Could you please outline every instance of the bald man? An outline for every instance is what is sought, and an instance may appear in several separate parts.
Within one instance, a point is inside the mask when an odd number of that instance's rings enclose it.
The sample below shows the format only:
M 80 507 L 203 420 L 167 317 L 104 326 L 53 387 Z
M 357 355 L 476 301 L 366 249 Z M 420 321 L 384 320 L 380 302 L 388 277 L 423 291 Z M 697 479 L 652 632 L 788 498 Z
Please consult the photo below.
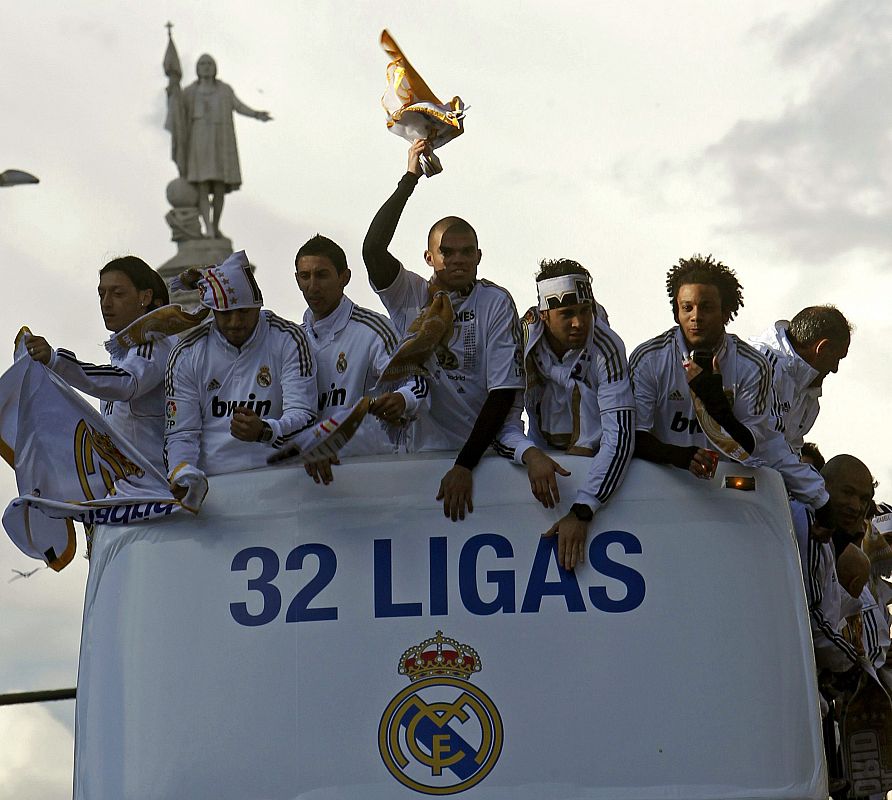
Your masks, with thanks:
M 443 476 L 436 499 L 443 501 L 444 514 L 454 521 L 472 511 L 472 470 L 499 434 L 519 392 L 525 385 L 522 356 L 522 334 L 514 303 L 508 291 L 476 276 L 482 255 L 474 228 L 462 218 L 451 216 L 439 220 L 430 228 L 423 257 L 432 274 L 428 278 L 408 270 L 388 250 L 401 215 L 422 174 L 420 158 L 428 145 L 419 139 L 410 146 L 407 172 L 400 180 L 396 190 L 375 215 L 363 244 L 363 256 L 372 286 L 381 299 L 399 335 L 404 337 L 409 327 L 428 306 L 436 293 L 447 293 L 454 313 L 453 329 L 447 347 L 440 347 L 429 362 L 430 413 L 419 420 L 420 450 L 459 451 L 453 467 Z
M 798 501 L 791 501 L 791 510 L 801 558 L 810 613 L 817 668 L 844 673 L 859 663 L 860 653 L 842 634 L 845 618 L 852 610 L 851 596 L 859 597 L 865 583 L 863 554 L 857 552 L 865 529 L 865 516 L 872 507 L 874 480 L 865 464 L 852 455 L 838 455 L 828 460 L 821 472 L 830 498 L 830 524 L 833 530 L 832 542 L 817 538 L 813 515 L 807 507 Z M 841 570 L 836 566 L 839 557 Z

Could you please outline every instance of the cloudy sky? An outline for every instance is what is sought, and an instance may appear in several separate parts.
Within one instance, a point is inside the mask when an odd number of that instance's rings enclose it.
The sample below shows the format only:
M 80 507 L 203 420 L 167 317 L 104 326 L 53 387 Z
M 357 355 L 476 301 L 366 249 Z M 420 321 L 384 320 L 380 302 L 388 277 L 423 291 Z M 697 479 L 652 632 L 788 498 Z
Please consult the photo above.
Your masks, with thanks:
M 890 330 L 892 226 L 888 224 L 892 162 L 888 155 L 892 117 L 892 8 L 881 2 L 699 2 L 571 3 L 263 2 L 259 3 L 109 0 L 2 2 L 0 169 L 21 168 L 40 176 L 40 185 L 0 190 L 0 256 L 8 300 L 0 335 L 9 345 L 21 324 L 90 360 L 102 360 L 104 332 L 96 300 L 97 270 L 110 258 L 132 252 L 159 266 L 176 252 L 165 223 L 165 186 L 177 173 L 169 158 L 162 65 L 168 18 L 189 81 L 198 55 L 209 51 L 242 101 L 274 115 L 271 123 L 237 118 L 244 189 L 228 196 L 221 227 L 254 262 L 269 307 L 297 319 L 305 308 L 292 280 L 294 251 L 317 230 L 341 242 L 355 269 L 349 292 L 360 303 L 380 309 L 365 281 L 359 250 L 369 220 L 405 170 L 405 143 L 386 131 L 380 104 L 386 59 L 376 40 L 387 26 L 433 90 L 446 100 L 458 93 L 469 106 L 465 135 L 440 152 L 446 172 L 421 184 L 406 210 L 392 249 L 411 268 L 421 269 L 425 231 L 436 218 L 457 213 L 477 226 L 484 255 L 480 273 L 511 289 L 521 310 L 534 302 L 532 276 L 541 257 L 572 256 L 594 273 L 596 292 L 629 349 L 673 324 L 663 282 L 669 265 L 693 252 L 712 253 L 738 270 L 747 303 L 730 330 L 749 336 L 813 303 L 835 302 L 857 326 L 849 356 L 825 385 L 822 415 L 811 435 L 827 456 L 848 451 L 865 460 L 880 482 L 879 497 L 892 500 L 892 459 L 880 421 L 892 414 L 886 360 Z M 60 575 L 45 571 L 7 584 L 7 578 L 31 565 L 4 538 L 0 542 L 0 692 L 74 686 L 86 563 L 80 558 Z M 58 798 L 70 793 L 73 703 L 0 710 L 0 798 Z M 0 487 L 10 499 L 16 489 L 9 473 L 0 476 Z

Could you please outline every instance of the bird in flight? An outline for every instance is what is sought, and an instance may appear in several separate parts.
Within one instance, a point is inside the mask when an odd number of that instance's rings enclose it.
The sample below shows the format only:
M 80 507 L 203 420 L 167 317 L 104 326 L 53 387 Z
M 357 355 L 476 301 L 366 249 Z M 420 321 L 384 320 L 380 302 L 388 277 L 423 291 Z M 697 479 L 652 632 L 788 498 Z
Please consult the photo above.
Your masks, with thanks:
M 45 565 L 42 567 L 38 567 L 29 571 L 24 571 L 16 569 L 12 569 L 13 572 L 16 573 L 8 582 L 10 583 L 20 578 L 28 578 L 37 572 L 45 567 Z

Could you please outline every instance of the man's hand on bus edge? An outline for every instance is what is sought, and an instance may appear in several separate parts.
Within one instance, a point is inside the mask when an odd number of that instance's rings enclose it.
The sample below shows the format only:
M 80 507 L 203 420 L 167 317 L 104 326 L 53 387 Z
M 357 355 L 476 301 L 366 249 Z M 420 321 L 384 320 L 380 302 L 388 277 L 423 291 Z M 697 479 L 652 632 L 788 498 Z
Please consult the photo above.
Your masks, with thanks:
M 436 500 L 442 500 L 444 515 L 454 521 L 465 519 L 465 510 L 469 513 L 473 512 L 472 494 L 473 486 L 472 473 L 470 469 L 456 464 L 442 478 Z
M 558 562 L 560 566 L 568 570 L 573 570 L 578 563 L 584 562 L 588 522 L 581 520 L 571 511 L 557 522 L 542 535 L 546 537 L 558 536 Z
M 526 465 L 532 493 L 537 500 L 546 508 L 554 508 L 560 501 L 560 494 L 556 475 L 567 476 L 571 475 L 570 471 L 565 469 L 537 447 L 531 447 L 523 453 L 522 462 Z
M 332 466 L 341 464 L 336 456 L 316 462 L 305 464 L 305 470 L 308 475 L 313 478 L 314 482 L 318 484 L 329 485 L 334 480 L 334 476 Z

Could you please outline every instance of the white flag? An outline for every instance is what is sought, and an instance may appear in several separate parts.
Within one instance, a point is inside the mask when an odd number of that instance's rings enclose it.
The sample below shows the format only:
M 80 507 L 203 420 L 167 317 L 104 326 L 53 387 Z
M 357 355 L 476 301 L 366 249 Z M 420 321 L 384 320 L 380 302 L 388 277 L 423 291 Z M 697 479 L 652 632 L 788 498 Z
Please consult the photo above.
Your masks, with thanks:
M 387 127 L 393 132 L 410 142 L 420 139 L 427 139 L 432 149 L 440 147 L 463 133 L 466 107 L 460 98 L 456 96 L 447 104 L 441 102 L 413 67 L 388 31 L 381 32 L 380 44 L 391 59 L 387 67 L 387 87 L 381 102 L 387 114 Z M 422 154 L 421 165 L 425 175 L 429 177 L 442 171 L 442 167 L 436 154 Z
M 315 463 L 337 457 L 338 453 L 351 439 L 368 413 L 371 402 L 370 398 L 364 396 L 352 407 L 333 411 L 326 418 L 298 433 L 287 447 L 283 448 L 268 458 L 268 463 L 273 464 L 282 462 Z
M 42 560 L 57 572 L 67 565 L 75 554 L 76 542 L 72 519 L 87 524 L 127 524 L 139 520 L 169 515 L 181 507 L 171 493 L 166 479 L 131 444 L 110 429 L 106 422 L 81 396 L 43 365 L 32 360 L 25 351 L 23 330 L 17 339 L 15 364 L 0 377 L 0 454 L 15 470 L 19 496 L 8 505 L 1 521 L 10 538 L 27 556 Z

